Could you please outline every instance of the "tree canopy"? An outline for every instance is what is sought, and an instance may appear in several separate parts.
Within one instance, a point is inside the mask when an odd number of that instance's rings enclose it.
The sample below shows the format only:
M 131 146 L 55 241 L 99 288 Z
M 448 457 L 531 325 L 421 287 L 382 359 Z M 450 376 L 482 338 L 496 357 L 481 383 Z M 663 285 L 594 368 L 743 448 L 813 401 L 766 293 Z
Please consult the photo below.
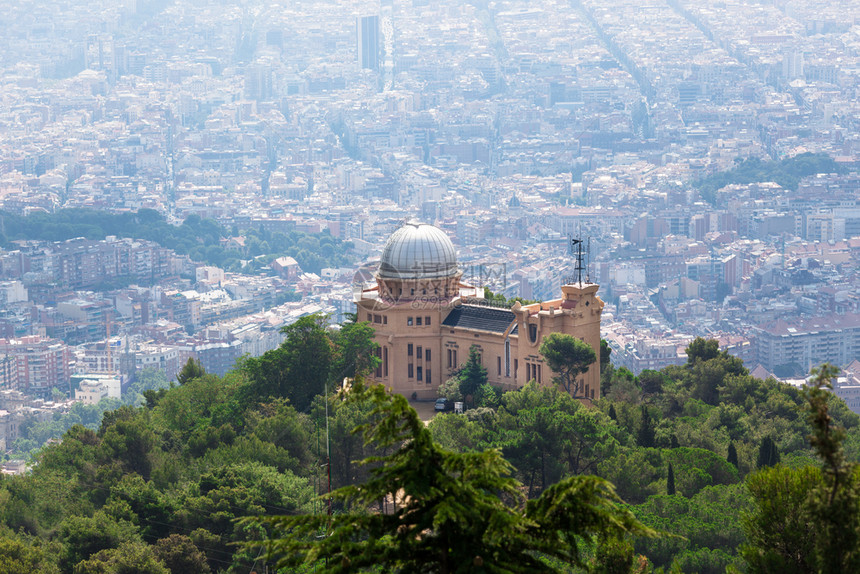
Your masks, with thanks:
M 722 574 L 729 568 L 750 571 L 856 571 L 860 443 L 860 418 L 826 388 L 833 371 L 818 372 L 815 387 L 807 390 L 752 377 L 738 360 L 705 339 L 688 348 L 688 364 L 637 374 L 608 364 L 601 376 L 612 381 L 609 393 L 588 407 L 558 385 L 531 384 L 508 392 L 477 390 L 479 401 L 463 414 L 436 414 L 425 427 L 404 401 L 374 387 L 340 396 L 323 394 L 355 369 L 356 378 L 376 366 L 371 329 L 361 321 L 334 331 L 320 317 L 311 317 L 291 331 L 272 364 L 284 369 L 262 374 L 242 367 L 222 377 L 206 372 L 175 385 L 151 371 L 134 382 L 127 404 L 77 405 L 54 421 L 27 421 L 20 430 L 30 443 L 32 471 L 24 476 L 0 477 L 0 571 L 54 573 L 135 571 L 232 572 L 272 569 L 274 565 L 255 545 L 274 531 L 248 517 L 285 516 L 283 524 L 302 524 L 308 537 L 294 538 L 300 561 L 308 560 L 320 540 L 311 538 L 314 524 L 326 531 L 328 469 L 337 494 L 330 500 L 341 537 L 326 542 L 340 558 L 327 566 L 358 570 L 371 535 L 396 529 L 372 542 L 392 561 L 368 566 L 380 572 L 413 550 L 433 569 L 446 552 L 470 571 L 508 562 L 519 562 L 523 552 L 546 568 L 568 573 L 656 570 Z M 615 492 L 640 524 L 676 537 L 602 536 L 599 518 L 617 510 Z M 758 469 L 760 448 L 766 438 L 774 444 L 780 463 Z M 318 369 L 303 369 L 299 357 L 310 357 Z M 584 530 L 561 521 L 581 516 Z M 444 553 L 439 550 L 446 535 L 456 540 Z M 304 564 L 307 569 L 326 567 L 323 561 Z M 399 539 L 399 527 L 417 536 Z M 550 508 L 567 509 L 563 516 L 550 515 Z M 330 436 L 331 458 L 327 458 L 326 435 Z
M 610 483 L 593 476 L 573 476 L 552 485 L 539 498 L 525 502 L 518 482 L 511 475 L 512 468 L 495 448 L 479 452 L 459 453 L 442 450 L 404 397 L 386 392 L 382 386 L 366 388 L 359 383 L 349 392 L 347 400 L 370 401 L 374 406 L 371 421 L 360 427 L 366 440 L 395 452 L 366 462 L 380 462 L 365 484 L 344 486 L 330 496 L 346 503 L 351 511 L 333 516 L 291 516 L 250 519 L 245 523 L 269 526 L 275 534 L 262 545 L 282 569 L 313 565 L 322 572 L 398 571 L 419 572 L 559 572 L 544 557 L 583 565 L 582 546 L 595 536 L 603 540 L 619 538 L 629 534 L 654 537 L 657 533 L 638 522 L 629 511 L 623 508 Z M 391 501 L 391 512 L 366 512 L 382 500 Z
M 593 348 L 582 340 L 563 333 L 552 333 L 544 338 L 540 348 L 540 352 L 552 370 L 558 374 L 556 380 L 566 391 L 576 397 L 585 397 L 584 383 L 578 377 L 588 371 L 591 365 L 597 360 L 597 356 Z

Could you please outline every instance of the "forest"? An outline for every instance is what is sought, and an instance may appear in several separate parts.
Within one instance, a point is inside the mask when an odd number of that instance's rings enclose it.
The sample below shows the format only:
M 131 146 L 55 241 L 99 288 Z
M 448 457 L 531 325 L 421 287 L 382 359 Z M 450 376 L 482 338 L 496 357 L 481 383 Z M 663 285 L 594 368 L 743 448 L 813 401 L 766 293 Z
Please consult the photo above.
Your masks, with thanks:
M 61 241 L 81 237 L 94 240 L 101 240 L 110 235 L 125 238 L 150 240 L 181 255 L 187 255 L 194 261 L 221 267 L 229 271 L 254 273 L 269 265 L 274 259 L 284 256 L 293 256 L 305 272 L 319 273 L 322 268 L 347 266 L 354 262 L 349 255 L 352 244 L 332 236 L 327 230 L 316 235 L 294 230 L 287 233 L 270 232 L 261 228 L 240 229 L 235 226 L 230 230 L 214 220 L 190 215 L 179 225 L 171 225 L 157 210 L 141 209 L 137 212 L 115 213 L 90 209 L 59 209 L 56 213 L 37 212 L 25 217 L 0 211 L 0 247 L 8 248 L 13 240 L 34 240 Z M 245 250 L 226 248 L 221 240 L 241 236 L 245 238 Z
M 376 367 L 371 326 L 350 321 L 337 331 L 330 330 L 324 317 L 313 315 L 285 328 L 286 339 L 280 348 L 245 360 L 223 378 L 207 373 L 192 360 L 172 384 L 140 389 L 134 403 L 105 411 L 99 425 L 72 424 L 61 438 L 34 452 L 32 472 L 0 479 L 0 572 L 120 573 L 275 572 L 422 572 L 786 572 L 851 571 L 859 556 L 837 548 L 858 549 L 860 419 L 823 387 L 832 373 L 824 367 L 817 386 L 804 390 L 751 377 L 740 360 L 718 349 L 716 341 L 696 339 L 687 350 L 687 364 L 634 375 L 601 356 L 602 397 L 589 407 L 554 386 L 529 385 L 504 393 L 486 383 L 486 371 L 474 354 L 441 390 L 468 402 L 466 414 L 437 414 L 425 428 L 405 399 L 359 381 Z M 329 469 L 334 496 L 326 500 Z M 467 557 L 455 571 L 447 561 Z

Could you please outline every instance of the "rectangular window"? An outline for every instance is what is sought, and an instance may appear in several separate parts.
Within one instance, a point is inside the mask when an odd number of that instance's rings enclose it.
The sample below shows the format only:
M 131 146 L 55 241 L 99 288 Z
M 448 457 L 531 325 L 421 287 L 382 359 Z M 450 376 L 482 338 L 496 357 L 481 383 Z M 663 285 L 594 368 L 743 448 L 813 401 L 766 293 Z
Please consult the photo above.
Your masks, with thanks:
M 425 325 L 428 326 L 431 324 L 431 320 L 430 316 L 426 316 L 425 319 Z
M 380 378 L 382 375 L 382 364 L 381 355 L 382 355 L 381 351 L 378 347 L 374 352 L 375 356 L 380 359 L 380 360 L 377 367 L 375 371 L 376 375 L 376 378 Z
M 431 377 L 431 369 L 428 368 L 426 371 L 426 383 L 429 384 L 432 382 Z
M 431 351 L 432 350 L 429 349 L 425 350 L 425 359 L 428 361 L 432 360 L 431 359 Z
M 497 357 L 497 375 L 500 376 L 501 376 L 501 357 Z
M 408 364 L 408 378 L 413 378 L 414 374 L 413 368 L 414 370 L 413 364 L 409 363 L 411 364 Z
M 453 368 L 457 368 L 458 364 L 457 349 L 453 350 Z
M 381 315 L 374 315 L 374 320 L 372 321 L 376 324 L 381 324 L 382 320 L 382 319 Z
M 386 325 L 387 325 L 388 321 L 387 320 L 387 316 L 383 316 L 383 324 Z
M 590 395 L 590 386 L 591 385 L 587 384 L 585 386 L 585 395 L 587 399 Z
M 418 316 L 420 317 L 416 317 L 416 324 L 417 326 L 421 326 L 422 324 L 422 317 Z
M 383 351 L 383 375 L 388 378 L 388 348 L 384 346 Z
M 413 354 L 413 344 L 411 343 L 410 342 L 407 346 L 407 355 L 411 357 Z
M 537 381 L 539 384 L 542 383 L 542 368 L 541 364 L 536 366 L 537 372 Z
M 447 367 L 450 368 L 452 367 L 452 353 L 451 349 L 447 349 Z
M 421 366 L 418 366 L 416 369 L 416 378 L 418 381 L 422 381 L 422 374 L 423 370 Z
M 372 314 L 368 313 L 367 316 L 367 320 L 368 322 L 372 322 Z
M 407 317 L 407 326 L 413 326 L 413 317 Z
M 514 375 L 515 379 L 518 373 L 518 359 L 514 359 Z
M 420 346 L 418 346 L 416 352 L 416 354 L 418 359 L 422 359 L 423 357 L 422 347 Z

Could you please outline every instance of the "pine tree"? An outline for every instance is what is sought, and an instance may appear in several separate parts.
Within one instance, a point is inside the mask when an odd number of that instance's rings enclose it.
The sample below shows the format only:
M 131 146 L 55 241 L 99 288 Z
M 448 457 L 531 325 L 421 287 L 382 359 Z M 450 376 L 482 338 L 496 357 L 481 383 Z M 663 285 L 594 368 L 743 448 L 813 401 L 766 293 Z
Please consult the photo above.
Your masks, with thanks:
M 470 348 L 468 360 L 459 371 L 458 376 L 460 383 L 460 391 L 465 399 L 471 402 L 474 402 L 474 396 L 481 387 L 487 383 L 488 377 L 487 370 L 482 364 L 482 359 L 479 351 L 477 347 L 473 345 Z
M 654 446 L 655 438 L 655 430 L 654 425 L 647 408 L 645 405 L 641 405 L 641 421 L 639 431 L 637 437 L 637 443 L 639 446 L 649 448 Z
M 617 421 L 617 414 L 614 405 L 611 404 L 609 409 L 608 416 L 613 420 Z
M 738 458 L 736 449 L 733 443 L 734 442 L 730 442 L 728 448 L 727 458 L 727 462 L 731 464 L 736 468 L 738 468 Z
M 545 556 L 558 563 L 585 566 L 581 549 L 592 540 L 613 541 L 632 535 L 651 537 L 659 534 L 643 525 L 622 505 L 611 484 L 598 477 L 581 475 L 568 477 L 545 489 L 539 498 L 526 501 L 521 484 L 511 476 L 512 468 L 496 448 L 481 452 L 457 453 L 443 450 L 403 396 L 388 393 L 381 384 L 367 389 L 357 380 L 346 399 L 373 403 L 375 420 L 355 430 L 362 430 L 365 438 L 392 453 L 372 460 L 381 465 L 371 470 L 371 478 L 364 484 L 344 487 L 332 492 L 331 497 L 344 502 L 350 511 L 332 517 L 315 515 L 248 517 L 243 524 L 264 525 L 273 538 L 248 545 L 266 550 L 269 559 L 277 561 L 277 567 L 292 571 L 303 565 L 325 573 L 373 571 L 398 572 L 508 572 L 512 574 L 562 571 L 542 560 Z M 391 515 L 369 511 L 380 499 L 395 497 L 397 507 Z
M 672 495 L 676 494 L 674 472 L 673 465 L 670 463 L 668 467 L 667 482 L 667 494 Z
M 184 385 L 191 380 L 203 377 L 206 373 L 201 363 L 197 360 L 193 358 L 189 358 L 187 362 L 176 376 L 176 378 L 180 385 Z
M 763 439 L 758 452 L 757 467 L 760 468 L 770 467 L 774 466 L 780 462 L 780 457 L 777 446 L 771 437 L 769 435 Z

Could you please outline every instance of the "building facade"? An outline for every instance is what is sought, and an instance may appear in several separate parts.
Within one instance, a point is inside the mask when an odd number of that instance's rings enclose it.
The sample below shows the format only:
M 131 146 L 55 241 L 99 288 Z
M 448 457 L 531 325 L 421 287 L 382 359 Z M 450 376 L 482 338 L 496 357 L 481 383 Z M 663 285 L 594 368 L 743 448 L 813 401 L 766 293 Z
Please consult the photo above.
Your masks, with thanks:
M 462 283 L 454 246 L 445 233 L 434 226 L 418 223 L 407 223 L 392 234 L 384 248 L 374 285 L 363 285 L 355 291 L 358 318 L 374 326 L 380 365 L 371 378 L 406 396 L 425 399 L 435 397 L 437 388 L 468 360 L 470 349 L 476 347 L 492 384 L 511 391 L 534 379 L 540 384 L 551 384 L 554 375 L 539 352 L 544 336 L 561 331 L 588 343 L 599 357 L 600 323 L 603 303 L 597 295 L 598 285 L 589 283 L 563 284 L 559 298 L 529 305 L 514 304 L 511 308 L 489 306 L 478 289 Z M 585 397 L 599 398 L 599 368 L 596 362 L 581 378 Z

